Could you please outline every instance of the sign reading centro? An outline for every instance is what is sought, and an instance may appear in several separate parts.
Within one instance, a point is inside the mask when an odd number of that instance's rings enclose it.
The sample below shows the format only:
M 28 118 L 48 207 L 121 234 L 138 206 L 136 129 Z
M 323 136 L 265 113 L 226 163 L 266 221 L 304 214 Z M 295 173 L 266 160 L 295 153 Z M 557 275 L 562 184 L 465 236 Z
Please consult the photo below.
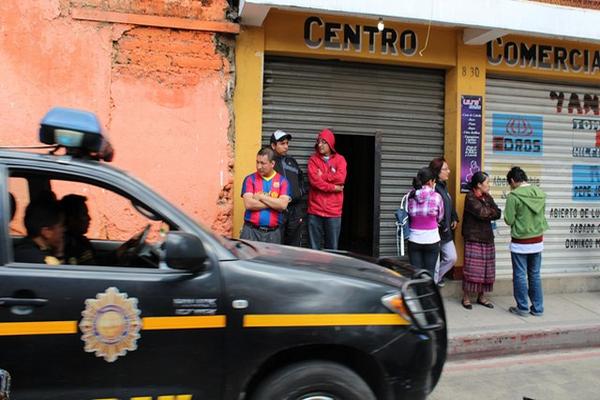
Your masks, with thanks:
M 407 29 L 400 33 L 392 28 L 385 28 L 380 32 L 376 26 L 323 21 L 321 17 L 311 16 L 304 21 L 304 41 L 307 47 L 314 49 L 323 48 L 329 50 L 339 50 L 348 51 L 353 50 L 360 53 L 366 44 L 370 53 L 375 53 L 378 49 L 382 55 L 397 55 L 412 56 L 416 53 L 418 46 L 418 38 L 414 31 Z
M 537 68 L 537 69 L 579 73 L 594 74 L 600 70 L 600 50 L 595 50 L 571 48 L 541 44 L 528 44 L 523 42 L 513 41 L 504 42 L 502 37 L 487 43 L 487 56 L 489 64 L 494 65 L 505 64 L 511 67 L 516 66 Z

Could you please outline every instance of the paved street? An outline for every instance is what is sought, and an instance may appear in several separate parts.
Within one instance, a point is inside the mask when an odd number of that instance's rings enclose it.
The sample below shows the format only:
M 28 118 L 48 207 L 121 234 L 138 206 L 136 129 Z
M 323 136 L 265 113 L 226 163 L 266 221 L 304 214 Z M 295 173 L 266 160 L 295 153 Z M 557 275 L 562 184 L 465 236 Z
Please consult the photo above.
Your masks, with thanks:
M 529 354 L 518 356 L 477 360 L 451 362 L 446 365 L 440 382 L 429 400 L 477 399 L 520 400 L 527 398 L 537 400 L 596 399 L 600 398 L 598 380 L 600 376 L 600 348 L 538 354 Z

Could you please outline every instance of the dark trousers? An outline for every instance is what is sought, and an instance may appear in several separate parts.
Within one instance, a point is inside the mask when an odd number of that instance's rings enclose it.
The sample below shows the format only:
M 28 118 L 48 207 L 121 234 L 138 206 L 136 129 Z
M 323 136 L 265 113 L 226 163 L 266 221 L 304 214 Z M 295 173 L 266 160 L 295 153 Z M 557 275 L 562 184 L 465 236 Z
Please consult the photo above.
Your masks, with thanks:
M 304 224 L 303 205 L 299 203 L 295 203 L 289 205 L 285 214 L 284 215 L 284 221 L 282 231 L 283 239 L 282 243 L 286 245 L 301 247 L 301 237 L 302 229 Z
M 420 244 L 409 241 L 408 244 L 409 263 L 418 269 L 424 269 L 430 272 L 431 276 L 434 277 L 436 264 L 440 251 L 440 241 L 432 244 Z
M 259 228 L 253 226 L 247 223 L 245 223 L 241 231 L 240 238 L 241 239 L 264 242 L 270 243 L 281 244 L 281 227 L 273 230 L 263 230 Z
M 338 242 L 341 229 L 341 217 L 321 217 L 316 215 L 308 214 L 308 221 L 309 243 L 312 249 L 329 249 L 338 250 Z M 323 241 L 324 246 L 320 246 Z

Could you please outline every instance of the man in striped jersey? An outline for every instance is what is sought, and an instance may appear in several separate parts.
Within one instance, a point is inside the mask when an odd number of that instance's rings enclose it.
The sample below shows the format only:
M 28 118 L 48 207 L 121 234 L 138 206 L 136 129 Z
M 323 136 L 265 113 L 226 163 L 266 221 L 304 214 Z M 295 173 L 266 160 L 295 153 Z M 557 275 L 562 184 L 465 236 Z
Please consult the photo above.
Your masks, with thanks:
M 290 186 L 288 180 L 274 170 L 275 164 L 275 153 L 270 147 L 264 147 L 257 153 L 256 162 L 256 172 L 247 176 L 244 180 L 242 188 L 242 196 L 246 211 L 244 215 L 244 225 L 240 235 L 241 239 L 260 241 L 280 244 L 282 240 L 281 226 L 283 221 L 283 213 L 286 209 L 291 199 Z

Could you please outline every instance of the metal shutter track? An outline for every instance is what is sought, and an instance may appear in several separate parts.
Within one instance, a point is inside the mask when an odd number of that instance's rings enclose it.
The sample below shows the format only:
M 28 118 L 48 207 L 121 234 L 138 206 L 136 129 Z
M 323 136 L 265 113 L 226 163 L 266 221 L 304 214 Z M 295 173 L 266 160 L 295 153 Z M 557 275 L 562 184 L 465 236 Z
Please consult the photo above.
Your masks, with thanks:
M 393 66 L 275 57 L 265 57 L 264 73 L 263 112 L 263 144 L 268 144 L 270 136 L 275 129 L 282 129 L 294 135 L 290 152 L 298 161 L 305 171 L 308 158 L 312 152 L 316 137 L 320 130 L 327 127 L 340 134 L 374 135 L 380 131 L 382 139 L 380 196 L 380 238 L 379 248 L 381 256 L 395 256 L 395 228 L 393 212 L 399 205 L 402 195 L 408 190 L 417 169 L 428 164 L 433 157 L 443 154 L 444 105 L 444 71 L 404 68 Z
M 600 238 L 600 234 L 573 234 L 569 232 L 571 223 L 593 223 L 600 229 L 600 218 L 591 219 L 558 219 L 549 217 L 549 210 L 556 207 L 593 208 L 600 208 L 600 201 L 572 201 L 572 165 L 600 165 L 600 158 L 573 158 L 571 150 L 574 145 L 590 146 L 573 138 L 572 118 L 600 118 L 590 113 L 586 115 L 567 113 L 567 107 L 571 93 L 600 93 L 600 86 L 590 87 L 577 86 L 563 83 L 535 82 L 498 77 L 491 77 L 487 79 L 486 134 L 485 148 L 486 160 L 485 167 L 487 171 L 502 171 L 506 176 L 506 164 L 521 165 L 534 165 L 541 173 L 541 187 L 547 194 L 546 214 L 550 228 L 544 235 L 545 245 L 542 260 L 542 273 L 551 273 L 578 272 L 596 270 L 600 269 L 600 248 L 586 249 L 565 249 L 565 238 Z M 492 122 L 494 113 L 539 115 L 543 117 L 543 156 L 539 157 L 506 155 L 492 150 Z M 498 221 L 499 233 L 496 238 L 497 262 L 497 271 L 501 274 L 511 274 L 512 270 L 509 249 L 510 231 L 503 221 Z M 556 112 L 556 102 L 549 99 L 550 91 L 564 92 L 566 97 L 561 114 Z M 495 196 L 500 208 L 504 209 L 505 199 Z M 501 189 L 508 192 L 509 188 L 505 187 Z

